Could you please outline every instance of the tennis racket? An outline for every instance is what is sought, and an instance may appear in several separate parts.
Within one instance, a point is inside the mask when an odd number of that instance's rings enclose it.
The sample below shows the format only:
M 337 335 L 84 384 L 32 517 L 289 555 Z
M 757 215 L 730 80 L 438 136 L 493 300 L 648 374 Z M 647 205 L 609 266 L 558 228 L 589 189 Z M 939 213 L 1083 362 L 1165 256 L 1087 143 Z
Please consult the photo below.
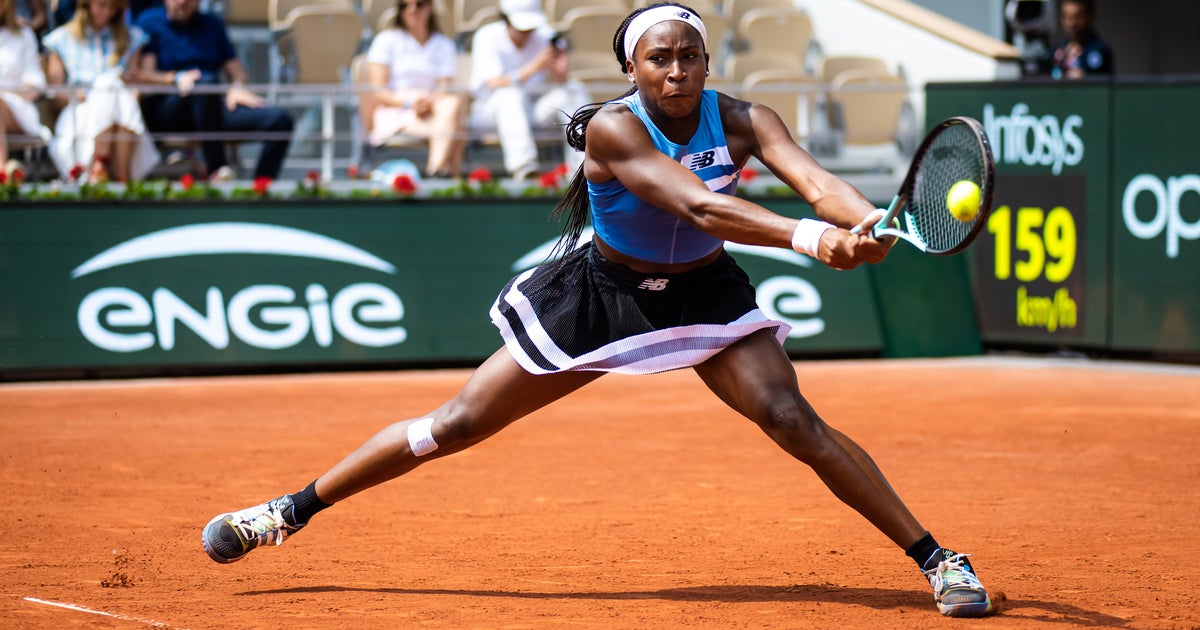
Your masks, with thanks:
M 994 190 L 994 162 L 989 142 L 981 124 L 970 117 L 953 117 L 938 124 L 922 141 L 915 154 L 903 183 L 881 220 L 876 223 L 873 232 L 874 237 L 893 236 L 904 240 L 926 253 L 937 255 L 953 254 L 966 248 L 983 228 L 991 209 Z M 947 195 L 951 187 L 963 180 L 973 182 L 980 191 L 980 206 L 975 216 L 968 221 L 959 220 L 948 209 Z

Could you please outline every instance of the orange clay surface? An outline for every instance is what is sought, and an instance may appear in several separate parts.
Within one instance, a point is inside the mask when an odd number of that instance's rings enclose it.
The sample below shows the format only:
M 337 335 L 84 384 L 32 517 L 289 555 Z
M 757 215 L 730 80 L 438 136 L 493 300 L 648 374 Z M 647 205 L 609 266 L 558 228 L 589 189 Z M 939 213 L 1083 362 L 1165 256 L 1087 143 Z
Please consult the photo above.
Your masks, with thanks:
M 430 464 L 327 510 L 281 547 L 261 549 L 234 565 L 216 565 L 201 551 L 200 529 L 213 516 L 299 489 L 370 435 L 392 421 L 419 415 L 452 395 L 470 374 L 465 370 L 0 385 L 0 488 L 0 626 L 23 628 L 835 628 L 1200 628 L 1200 367 L 1011 357 L 795 363 L 803 391 L 825 418 L 865 446 L 926 527 L 948 546 L 971 554 L 985 585 L 1008 596 L 1001 614 L 981 621 L 939 617 L 926 583 L 902 552 L 831 495 L 807 467 L 790 459 L 751 424 L 724 408 L 691 371 L 644 377 L 610 375 L 467 451 Z

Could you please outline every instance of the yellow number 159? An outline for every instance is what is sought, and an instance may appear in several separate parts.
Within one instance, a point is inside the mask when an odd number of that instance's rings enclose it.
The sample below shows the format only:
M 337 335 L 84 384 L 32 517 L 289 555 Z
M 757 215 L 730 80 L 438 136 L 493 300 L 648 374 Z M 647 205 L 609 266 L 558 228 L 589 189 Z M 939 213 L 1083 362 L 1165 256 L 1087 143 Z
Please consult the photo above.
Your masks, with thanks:
M 995 236 L 995 252 L 994 271 L 997 279 L 1004 280 L 1013 275 L 1022 282 L 1029 282 L 1037 279 L 1044 274 L 1047 281 L 1056 283 L 1064 281 L 1069 277 L 1075 262 L 1077 244 L 1076 227 L 1072 214 L 1064 207 L 1055 207 L 1047 213 L 1040 207 L 1022 207 L 1017 210 L 1014 230 L 1011 207 L 1001 206 L 992 213 L 988 220 L 988 231 Z M 1013 262 L 1013 250 L 1026 253 L 1026 259 Z

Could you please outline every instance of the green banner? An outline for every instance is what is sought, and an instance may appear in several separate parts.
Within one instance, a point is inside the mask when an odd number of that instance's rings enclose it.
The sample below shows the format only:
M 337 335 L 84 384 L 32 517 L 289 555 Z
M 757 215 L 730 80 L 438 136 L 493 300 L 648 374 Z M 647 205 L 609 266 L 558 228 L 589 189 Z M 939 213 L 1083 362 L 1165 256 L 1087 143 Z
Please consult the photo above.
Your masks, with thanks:
M 979 119 L 987 131 L 996 161 L 997 179 L 993 211 L 984 230 L 969 252 L 975 306 L 984 343 L 999 345 L 1102 347 L 1109 343 L 1108 277 L 1110 137 L 1111 88 L 1106 83 L 1048 83 L 937 84 L 928 86 L 927 119 L 930 125 L 950 116 L 965 115 Z
M 1179 353 L 1200 353 L 1200 160 L 1200 81 L 1187 82 L 1123 83 L 1116 89 L 1114 125 L 1112 276 L 1113 291 L 1112 314 L 1113 324 L 1112 347 L 1121 350 Z
M 5 206 L 0 216 L 0 371 L 171 366 L 210 367 L 479 361 L 501 344 L 488 316 L 493 299 L 511 275 L 543 261 L 557 238 L 559 226 L 547 219 L 551 201 L 513 200 L 472 202 L 411 202 L 94 204 Z M 763 310 L 795 327 L 785 346 L 791 353 L 880 352 L 878 313 L 865 269 L 839 273 L 786 249 L 728 247 L 753 278 Z M 812 212 L 805 203 L 792 201 L 766 204 L 793 217 Z

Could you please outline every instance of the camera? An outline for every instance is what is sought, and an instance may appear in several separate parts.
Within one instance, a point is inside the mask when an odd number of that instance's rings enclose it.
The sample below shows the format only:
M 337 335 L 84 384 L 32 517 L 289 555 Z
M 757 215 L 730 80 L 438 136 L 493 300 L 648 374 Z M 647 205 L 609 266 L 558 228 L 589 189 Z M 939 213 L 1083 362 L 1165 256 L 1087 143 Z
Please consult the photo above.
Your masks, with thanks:
M 550 41 L 551 45 L 561 51 L 568 51 L 570 48 L 570 43 L 567 37 L 567 34 L 563 32 L 556 32 L 552 37 Z

